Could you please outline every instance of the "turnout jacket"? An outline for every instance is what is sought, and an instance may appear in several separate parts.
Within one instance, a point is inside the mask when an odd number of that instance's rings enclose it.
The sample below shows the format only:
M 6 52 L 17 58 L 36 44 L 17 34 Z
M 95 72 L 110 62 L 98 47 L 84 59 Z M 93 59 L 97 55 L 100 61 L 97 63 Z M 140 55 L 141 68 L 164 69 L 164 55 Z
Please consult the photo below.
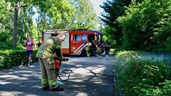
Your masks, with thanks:
M 61 51 L 61 43 L 59 37 L 56 36 L 54 37 L 49 38 L 41 44 L 38 51 L 36 55 L 36 57 L 44 59 L 49 58 L 54 58 L 60 60 L 62 60 L 64 58 Z

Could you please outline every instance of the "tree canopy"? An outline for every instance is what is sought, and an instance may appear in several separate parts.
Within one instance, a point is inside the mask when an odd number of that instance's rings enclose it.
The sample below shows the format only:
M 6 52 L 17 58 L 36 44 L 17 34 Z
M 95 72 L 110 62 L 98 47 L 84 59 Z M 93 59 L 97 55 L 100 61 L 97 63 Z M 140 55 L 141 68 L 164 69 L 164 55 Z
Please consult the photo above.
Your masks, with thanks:
M 77 28 L 88 29 L 97 29 L 98 22 L 98 18 L 89 0 L 38 0 L 1 0 L 0 3 L 0 13 L 1 11 L 0 18 L 0 29 L 1 27 L 0 34 L 0 43 L 5 41 L 6 43 L 7 41 L 10 46 L 12 42 L 16 42 L 17 44 L 18 45 L 23 44 L 23 40 L 26 39 L 26 38 L 29 33 L 34 40 L 38 40 L 41 36 L 41 32 L 44 30 L 55 29 L 73 29 Z
M 157 51 L 171 51 L 170 36 L 170 23 L 171 25 L 170 18 L 170 14 L 171 0 L 136 0 L 128 2 L 122 3 L 125 0 L 117 0 L 113 1 L 109 1 L 107 2 L 102 6 L 105 10 L 106 14 L 105 15 L 104 14 L 102 19 L 106 24 L 106 34 L 109 34 L 114 36 L 115 43 L 118 48 L 120 48 L 128 50 L 136 50 Z M 108 11 L 110 10 L 108 9 L 112 10 L 114 11 Z

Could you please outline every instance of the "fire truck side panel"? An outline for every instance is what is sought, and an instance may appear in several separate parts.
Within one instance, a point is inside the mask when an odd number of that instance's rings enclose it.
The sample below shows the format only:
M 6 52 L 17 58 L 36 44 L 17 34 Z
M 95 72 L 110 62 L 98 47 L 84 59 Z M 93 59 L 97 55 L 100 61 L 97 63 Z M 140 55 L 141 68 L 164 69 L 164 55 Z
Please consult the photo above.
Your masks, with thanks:
M 83 46 L 82 43 L 81 38 L 81 34 L 73 33 L 75 34 L 71 34 L 72 38 L 71 45 L 71 53 L 76 54 L 81 54 L 80 51 Z
M 86 43 L 88 39 L 88 34 L 90 34 L 90 32 L 86 30 L 85 31 L 81 31 L 77 30 L 78 31 L 72 31 L 71 34 L 71 53 L 74 54 L 80 55 L 84 49 L 86 45 Z
M 62 42 L 62 53 L 65 54 L 70 54 L 70 37 L 69 32 L 64 33 L 66 36 L 65 40 Z
M 43 42 L 50 37 L 51 37 L 51 33 L 45 33 L 43 34 L 44 38 L 42 39 L 43 41 Z

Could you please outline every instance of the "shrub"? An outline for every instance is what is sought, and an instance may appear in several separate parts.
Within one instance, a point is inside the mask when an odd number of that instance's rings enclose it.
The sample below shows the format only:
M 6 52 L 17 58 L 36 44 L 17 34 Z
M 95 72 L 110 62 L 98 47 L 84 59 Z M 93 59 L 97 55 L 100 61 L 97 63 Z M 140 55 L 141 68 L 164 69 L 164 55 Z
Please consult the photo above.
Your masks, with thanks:
M 116 59 L 119 61 L 125 62 L 131 58 L 139 58 L 139 57 L 142 52 L 128 51 L 121 51 L 116 53 L 117 55 L 116 54 Z
M 23 64 L 27 64 L 27 60 L 25 56 L 26 52 L 25 54 L 25 50 L 20 49 L 16 50 L 18 49 L 14 50 L 15 49 L 11 50 L 6 50 L 0 51 L 0 69 L 3 68 L 7 68 L 18 65 Z M 36 50 L 33 52 L 33 56 L 31 57 L 33 57 L 33 61 L 35 61 L 36 60 L 35 55 L 37 51 Z
M 1 50 L 4 49 L 10 49 L 12 47 L 11 43 L 7 42 L 0 42 L 0 46 L 1 44 L 0 48 Z
M 171 93 L 171 77 L 168 76 L 171 76 L 171 67 L 167 62 L 163 61 L 142 60 L 141 59 L 136 57 L 140 56 L 135 53 L 137 52 L 122 52 L 117 56 L 118 60 L 124 60 L 124 62 L 118 66 L 117 71 L 118 75 L 118 79 L 123 96 L 168 96 L 170 95 L 167 95 Z M 136 56 L 131 56 L 133 55 L 138 55 Z M 123 59 L 118 59 L 121 58 Z M 128 59 L 125 59 L 126 58 Z

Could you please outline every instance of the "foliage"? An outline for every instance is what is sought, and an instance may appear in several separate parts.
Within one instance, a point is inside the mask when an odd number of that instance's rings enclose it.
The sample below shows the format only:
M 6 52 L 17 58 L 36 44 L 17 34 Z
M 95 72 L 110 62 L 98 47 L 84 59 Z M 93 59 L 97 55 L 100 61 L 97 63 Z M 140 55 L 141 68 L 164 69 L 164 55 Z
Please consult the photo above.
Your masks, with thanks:
M 167 52 L 171 52 L 171 47 L 170 43 L 171 41 L 170 37 L 171 33 L 170 31 L 171 27 L 170 28 L 171 20 L 171 13 L 171 0 L 121 0 L 108 0 L 101 6 L 104 10 L 106 12 L 102 15 L 101 19 L 106 25 L 104 30 L 106 35 L 109 37 L 109 41 L 113 41 L 115 42 L 111 42 L 115 45 L 114 47 L 127 50 L 140 50 L 160 52 L 163 51 Z
M 73 0 L 69 1 L 71 2 L 75 9 L 75 11 L 73 15 L 72 16 L 72 20 L 69 27 L 72 28 L 76 28 L 80 29 L 78 28 L 85 29 L 85 28 L 92 29 L 97 29 L 97 24 L 99 23 L 98 18 L 94 10 L 93 11 L 93 7 L 90 1 L 91 0 Z
M 97 21 L 97 17 L 94 11 L 92 11 L 93 9 L 92 5 L 90 1 L 84 0 L 75 0 L 75 2 L 74 1 L 68 0 L 42 0 L 44 1 L 38 0 L 23 0 L 25 1 L 19 0 L 1 0 L 0 3 L 0 13 L 1 11 L 0 18 L 0 29 L 1 27 L 0 34 L 0 42 L 3 42 L 1 41 L 12 43 L 13 37 L 13 29 L 14 23 L 13 19 L 14 15 L 14 5 L 16 5 L 18 13 L 17 24 L 18 25 L 17 30 L 17 45 L 23 44 L 23 39 L 24 41 L 29 33 L 35 42 L 40 39 L 42 31 L 52 29 L 61 29 L 82 28 L 92 28 L 92 29 L 96 28 Z M 76 3 L 75 4 L 74 6 L 72 2 Z
M 12 67 L 17 65 L 26 64 L 27 64 L 28 60 L 27 62 L 28 59 L 25 57 L 25 50 L 21 49 L 11 49 L 7 50 L 3 50 L 3 52 L 1 49 L 0 54 L 0 69 L 3 68 L 7 68 Z M 36 60 L 37 62 L 35 55 L 37 51 L 36 49 L 33 53 L 33 57 L 32 58 L 34 62 Z
M 161 49 L 163 51 L 167 50 L 168 51 L 170 45 L 168 45 L 170 41 L 170 34 L 171 34 L 169 30 L 170 30 L 170 8 L 171 0 L 160 0 L 162 1 L 156 0 L 152 0 L 154 1 L 149 0 L 145 0 L 141 3 L 137 3 L 139 4 L 134 3 L 129 6 L 125 12 L 126 15 L 124 15 L 118 18 L 118 21 L 122 28 L 123 32 L 123 38 L 122 36 L 123 43 L 122 47 L 125 49 L 132 50 L 147 50 L 151 51 L 152 49 L 154 52 L 154 47 L 156 50 Z
M 116 45 L 114 46 L 117 47 L 117 48 L 121 46 L 122 40 L 122 32 L 121 28 L 118 23 L 117 18 L 120 16 L 124 15 L 124 11 L 125 9 L 124 7 L 129 5 L 130 4 L 132 0 L 106 0 L 108 1 L 104 2 L 102 6 L 100 7 L 104 9 L 105 13 L 103 13 L 101 17 L 100 17 L 102 21 L 107 25 L 105 27 L 107 28 L 104 29 L 106 34 L 109 38 L 110 39 L 115 41 L 116 42 L 112 45 Z
M 143 53 L 139 51 L 140 52 L 134 51 L 120 51 L 115 53 L 118 55 L 115 56 L 118 61 L 126 62 L 126 61 L 131 59 L 132 58 L 138 58 L 140 55 L 141 54 Z
M 71 19 L 72 16 L 74 11 L 74 7 L 70 4 L 69 0 L 57 0 L 55 1 L 49 2 L 46 4 L 51 3 L 51 4 L 47 5 L 52 7 L 47 8 L 47 15 L 51 17 L 52 19 L 52 25 L 54 29 L 58 29 L 67 28 L 67 25 L 70 23 Z
M 0 42 L 0 46 L 1 44 L 0 48 L 1 50 L 10 49 L 11 49 L 12 45 L 10 42 Z
M 12 36 L 11 32 L 12 33 L 13 22 L 11 17 L 13 16 L 12 12 L 13 10 L 13 6 L 12 8 L 11 3 L 7 2 L 7 3 L 3 0 L 1 0 L 0 3 L 0 13 L 1 11 L 0 18 L 0 30 L 1 28 L 0 33 L 0 41 L 2 42 L 3 41 L 8 42 L 12 41 L 11 34 Z
M 171 79 L 170 74 L 171 76 L 171 67 L 167 62 L 161 61 L 143 60 L 137 57 L 141 54 L 141 52 L 137 54 L 136 52 L 130 51 L 126 51 L 128 52 L 122 52 L 117 54 L 120 56 L 117 56 L 118 60 L 123 61 L 117 68 L 117 71 L 119 84 L 123 94 L 121 95 L 126 96 L 169 96 L 171 92 L 171 82 L 170 84 Z M 136 55 L 138 56 L 135 56 Z M 127 58 L 128 57 L 130 58 Z
M 105 25 L 107 26 L 103 29 L 101 29 L 101 32 L 103 32 L 103 35 L 106 36 L 105 39 L 105 41 L 111 42 L 110 43 L 112 47 L 116 47 L 120 45 L 116 45 L 119 43 L 117 43 L 115 38 L 117 37 L 116 35 L 115 37 L 111 34 L 108 33 L 113 32 L 117 31 L 116 30 L 115 28 L 110 28 L 112 27 Z M 111 40 L 111 38 L 112 38 L 112 39 Z
M 60 0 L 52 1 L 50 0 L 46 1 L 34 0 L 33 3 L 35 7 L 39 10 L 39 14 L 40 14 L 38 19 L 38 23 L 40 23 L 50 25 L 51 28 L 56 29 L 63 29 L 80 28 L 92 28 L 94 29 L 97 22 L 97 17 L 94 11 L 92 11 L 93 9 L 92 5 L 89 0 Z M 43 20 L 44 22 L 44 23 L 42 22 Z M 44 26 L 43 29 L 45 26 L 44 24 Z

